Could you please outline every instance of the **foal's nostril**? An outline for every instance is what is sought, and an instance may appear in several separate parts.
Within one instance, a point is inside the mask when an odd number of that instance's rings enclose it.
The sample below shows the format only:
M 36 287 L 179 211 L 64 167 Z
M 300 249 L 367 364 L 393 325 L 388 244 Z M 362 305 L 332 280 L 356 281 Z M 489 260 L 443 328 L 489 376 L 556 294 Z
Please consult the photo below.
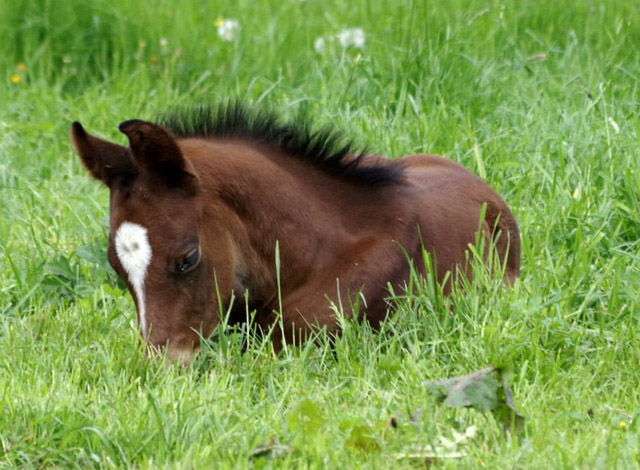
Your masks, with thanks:
M 147 338 L 145 341 L 147 355 L 154 357 L 158 357 L 158 358 L 163 356 L 167 347 L 167 342 L 156 342 L 152 341 Z

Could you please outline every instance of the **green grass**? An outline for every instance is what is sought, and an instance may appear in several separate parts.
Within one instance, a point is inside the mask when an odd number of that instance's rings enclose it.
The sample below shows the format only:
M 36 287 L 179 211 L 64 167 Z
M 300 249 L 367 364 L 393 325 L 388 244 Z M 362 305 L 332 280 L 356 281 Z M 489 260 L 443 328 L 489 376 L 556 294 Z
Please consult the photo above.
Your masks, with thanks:
M 500 2 L 492 0 L 398 1 L 241 0 L 237 2 L 161 1 L 1 0 L 0 13 L 0 239 L 0 468 L 424 468 L 424 461 L 395 458 L 412 445 L 427 445 L 475 424 L 478 435 L 460 446 L 468 456 L 440 461 L 437 468 L 640 468 L 640 332 L 640 157 L 639 80 L 640 8 L 635 2 L 566 0 Z M 425 287 L 414 296 L 400 300 L 396 316 L 378 334 L 346 321 L 344 336 L 332 347 L 325 338 L 275 357 L 267 344 L 251 341 L 245 353 L 240 332 L 220 333 L 191 370 L 163 366 L 145 358 L 136 328 L 133 303 L 105 261 L 108 192 L 88 177 L 68 145 L 69 122 L 80 119 L 91 132 L 125 143 L 116 126 L 127 118 L 152 118 L 170 104 L 223 100 L 232 97 L 262 103 L 290 115 L 304 110 L 320 123 L 333 122 L 376 152 L 393 156 L 416 152 L 444 153 L 487 179 L 510 204 L 523 230 L 523 277 L 508 292 L 486 277 L 443 303 Z M 514 401 L 527 420 L 523 434 L 506 437 L 491 415 L 439 407 L 423 385 L 424 381 L 468 373 L 490 364 L 511 366 Z M 343 50 L 335 44 L 318 54 L 313 41 L 348 27 L 362 27 L 368 36 L 365 48 Z M 236 42 L 221 42 L 212 23 L 219 16 L 238 19 L 242 29 Z M 274 440 L 288 448 L 280 458 L 251 459 L 251 450 Z M 397 428 L 384 424 L 394 416 Z

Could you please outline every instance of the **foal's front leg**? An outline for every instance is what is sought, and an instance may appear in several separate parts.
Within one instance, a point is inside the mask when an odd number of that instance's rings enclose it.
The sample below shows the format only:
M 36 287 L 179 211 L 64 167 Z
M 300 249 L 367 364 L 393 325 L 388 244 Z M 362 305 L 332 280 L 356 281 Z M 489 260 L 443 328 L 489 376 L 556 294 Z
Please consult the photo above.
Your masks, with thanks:
M 409 266 L 396 241 L 387 236 L 372 240 L 370 237 L 348 249 L 352 256 L 344 257 L 332 267 L 319 272 L 305 284 L 294 291 L 285 295 L 282 300 L 282 308 L 283 312 L 281 325 L 276 326 L 273 337 L 276 345 L 281 347 L 283 338 L 287 343 L 299 343 L 308 338 L 310 334 L 323 328 L 330 334 L 339 333 L 339 327 L 336 309 L 346 316 L 357 315 L 361 319 L 365 319 L 375 327 L 387 316 L 387 304 L 385 299 L 388 295 L 387 286 L 389 282 L 400 285 L 407 277 L 409 272 Z

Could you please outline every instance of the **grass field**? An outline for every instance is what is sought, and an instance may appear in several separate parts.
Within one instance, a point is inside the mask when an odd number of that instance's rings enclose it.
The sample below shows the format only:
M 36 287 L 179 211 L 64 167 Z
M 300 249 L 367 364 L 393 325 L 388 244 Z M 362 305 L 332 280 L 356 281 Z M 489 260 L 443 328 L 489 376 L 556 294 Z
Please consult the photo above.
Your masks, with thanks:
M 640 60 L 640 4 L 614 0 L 466 0 L 237 1 L 101 0 L 0 0 L 0 353 L 0 468 L 394 468 L 545 469 L 640 468 L 640 243 Z M 242 353 L 243 336 L 236 331 L 218 334 L 191 370 L 164 366 L 146 358 L 139 340 L 132 300 L 105 261 L 108 192 L 88 177 L 69 146 L 70 121 L 78 119 L 92 132 L 125 143 L 116 125 L 129 118 L 151 119 L 169 105 L 238 98 L 293 114 L 303 109 L 320 123 L 334 123 L 373 151 L 393 156 L 416 152 L 442 153 L 487 179 L 509 203 L 519 221 L 523 239 L 522 277 L 510 291 L 486 278 L 444 302 L 426 288 L 400 302 L 396 316 L 377 334 L 347 321 L 343 337 L 330 347 L 325 339 L 274 356 L 267 345 L 255 341 Z M 439 406 L 423 382 L 471 372 L 491 364 L 511 368 L 514 403 L 526 419 L 523 432 L 505 434 L 493 415 Z M 408 458 L 413 447 L 428 444 L 459 453 L 457 458 Z M 346 28 L 363 28 L 366 45 L 343 48 L 334 36 Z M 235 18 L 241 27 L 232 41 L 221 40 L 214 21 Z M 446 449 L 441 438 L 450 439 L 475 425 L 476 435 Z M 256 448 L 273 443 L 280 445 L 264 457 L 255 457 Z M 325 49 L 317 53 L 314 43 L 323 36 Z

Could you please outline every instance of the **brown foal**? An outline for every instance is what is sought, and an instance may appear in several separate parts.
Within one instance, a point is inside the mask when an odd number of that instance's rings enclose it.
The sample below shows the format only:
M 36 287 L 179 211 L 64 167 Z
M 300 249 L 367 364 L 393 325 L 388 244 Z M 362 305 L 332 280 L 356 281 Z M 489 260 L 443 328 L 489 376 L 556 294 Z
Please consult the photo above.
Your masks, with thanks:
M 225 105 L 218 108 L 200 107 L 165 118 L 161 125 L 138 120 L 123 122 L 119 129 L 130 139 L 127 147 L 92 136 L 77 122 L 72 125 L 71 138 L 87 170 L 110 189 L 110 232 L 107 259 L 128 286 L 136 304 L 142 336 L 153 349 L 167 348 L 167 357 L 187 362 L 199 348 L 199 335 L 210 336 L 235 297 L 231 320 L 245 319 L 245 295 L 259 327 L 271 328 L 279 311 L 283 314 L 273 341 L 295 341 L 319 326 L 336 333 L 338 326 L 330 304 L 339 302 L 348 311 L 356 296 L 364 298 L 359 314 L 376 327 L 387 315 L 388 283 L 402 288 L 411 272 L 407 258 L 421 258 L 423 246 L 436 259 L 436 273 L 442 281 L 447 272 L 459 270 L 468 275 L 467 251 L 479 231 L 494 243 L 499 257 L 506 267 L 506 283 L 519 276 L 520 241 L 517 223 L 503 200 L 488 185 L 458 164 L 438 156 L 412 155 L 395 160 L 355 153 L 349 145 L 341 146 L 339 136 L 331 131 L 312 132 L 305 124 L 283 124 L 275 116 L 238 105 Z M 280 257 L 280 296 L 276 268 L 277 249 Z

